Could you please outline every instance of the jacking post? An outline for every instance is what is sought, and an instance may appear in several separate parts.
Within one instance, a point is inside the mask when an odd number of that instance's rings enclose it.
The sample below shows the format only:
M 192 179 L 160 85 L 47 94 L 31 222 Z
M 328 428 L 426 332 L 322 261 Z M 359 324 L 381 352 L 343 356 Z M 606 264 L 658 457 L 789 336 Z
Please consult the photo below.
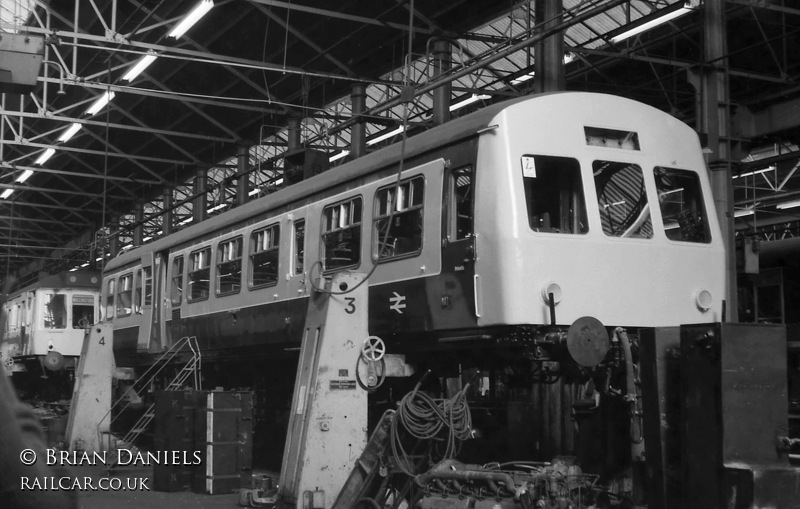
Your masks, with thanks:
M 356 369 L 363 341 L 368 337 L 367 316 L 367 284 L 358 285 L 364 278 L 364 274 L 340 273 L 333 276 L 325 292 L 316 292 L 310 296 L 283 458 L 280 480 L 275 505 L 280 508 L 313 509 L 329 509 L 332 505 L 365 447 L 367 439 L 367 393 L 356 381 Z
M 78 450 L 89 452 L 101 452 L 104 448 L 100 437 L 103 432 L 108 431 L 108 420 L 104 419 L 111 407 L 112 378 L 115 371 L 115 363 L 113 353 L 113 329 L 110 323 L 104 322 L 94 325 L 86 332 L 79 362 L 75 375 L 75 380 L 66 433 L 66 438 L 69 449 L 73 451 Z

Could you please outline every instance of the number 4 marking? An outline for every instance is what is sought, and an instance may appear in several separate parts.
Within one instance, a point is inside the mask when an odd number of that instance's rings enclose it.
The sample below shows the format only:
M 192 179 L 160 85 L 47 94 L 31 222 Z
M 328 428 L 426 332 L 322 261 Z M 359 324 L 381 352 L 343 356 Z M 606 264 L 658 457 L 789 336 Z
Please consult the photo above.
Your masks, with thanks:
M 105 342 L 104 337 L 101 337 L 99 341 L 100 346 L 101 345 L 105 345 Z

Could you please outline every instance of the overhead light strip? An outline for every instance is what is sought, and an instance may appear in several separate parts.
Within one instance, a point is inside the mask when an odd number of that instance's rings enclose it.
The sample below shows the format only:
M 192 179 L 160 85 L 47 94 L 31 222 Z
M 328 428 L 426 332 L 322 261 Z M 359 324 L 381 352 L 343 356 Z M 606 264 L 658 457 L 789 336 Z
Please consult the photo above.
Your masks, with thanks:
M 85 114 L 90 116 L 94 115 L 104 108 L 115 96 L 115 92 L 111 91 L 107 91 L 92 104 L 89 109 L 86 110 Z
M 776 204 L 776 208 L 781 210 L 786 209 L 800 207 L 800 199 L 796 200 L 793 200 Z
M 678 18 L 695 10 L 692 4 L 687 2 L 682 4 L 681 7 L 674 10 L 667 8 L 668 11 L 642 24 L 638 25 L 611 38 L 611 42 L 615 44 L 646 31 Z
M 157 55 L 152 53 L 142 57 L 122 78 L 123 80 L 128 81 L 132 81 L 138 77 L 145 70 L 157 59 Z
M 337 154 L 332 156 L 329 158 L 329 162 L 333 162 L 335 161 L 343 158 L 350 154 L 350 150 L 343 150 L 343 151 Z
M 471 96 L 450 106 L 449 110 L 452 112 L 481 100 L 488 100 L 492 96 L 484 94 L 479 95 L 473 94 Z
M 16 180 L 17 183 L 24 183 L 29 177 L 33 175 L 34 172 L 31 170 L 25 170 Z
M 65 142 L 69 141 L 82 127 L 82 125 L 78 123 L 72 123 L 62 134 L 58 139 L 58 141 Z
M 401 133 L 405 130 L 405 126 L 400 126 L 394 130 L 379 136 L 366 142 L 367 145 L 373 145 L 380 142 L 390 138 L 396 135 Z
M 736 179 L 742 177 L 746 177 L 764 173 L 771 171 L 773 171 L 777 168 L 774 166 L 769 166 L 769 167 L 759 170 L 744 173 L 736 175 L 733 176 L 732 179 Z
M 43 164 L 53 156 L 55 152 L 55 149 L 51 148 L 49 148 L 42 152 L 39 156 L 35 161 L 34 164 L 38 165 L 42 165 Z
M 198 4 L 196 5 L 194 9 L 187 14 L 183 19 L 168 35 L 170 37 L 179 38 L 183 35 L 193 26 L 214 7 L 214 2 L 211 0 L 203 0 Z

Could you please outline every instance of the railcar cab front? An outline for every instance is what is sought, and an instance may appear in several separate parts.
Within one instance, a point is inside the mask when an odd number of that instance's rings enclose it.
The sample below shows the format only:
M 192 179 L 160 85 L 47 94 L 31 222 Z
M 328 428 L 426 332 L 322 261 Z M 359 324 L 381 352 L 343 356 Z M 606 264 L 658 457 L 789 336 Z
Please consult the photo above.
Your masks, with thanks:
M 550 324 L 549 294 L 553 294 L 558 325 L 568 326 L 581 317 L 593 316 L 607 326 L 649 327 L 720 320 L 725 289 L 723 245 L 697 135 L 691 128 L 665 113 L 627 99 L 583 93 L 549 95 L 510 106 L 497 117 L 498 128 L 481 138 L 478 159 L 476 213 L 477 254 L 476 271 L 477 310 L 479 325 L 520 324 Z

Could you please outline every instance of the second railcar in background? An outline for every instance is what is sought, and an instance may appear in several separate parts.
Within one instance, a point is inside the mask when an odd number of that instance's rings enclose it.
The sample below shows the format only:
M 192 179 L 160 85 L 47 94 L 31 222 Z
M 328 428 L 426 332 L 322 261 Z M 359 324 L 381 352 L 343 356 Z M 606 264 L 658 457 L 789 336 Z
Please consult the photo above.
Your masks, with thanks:
M 86 329 L 98 320 L 99 315 L 100 273 L 91 271 L 70 271 L 40 277 L 38 281 L 9 293 L 5 301 L 6 327 L 0 348 L 5 374 L 13 377 L 15 385 L 26 398 L 70 398 L 72 389 L 72 377 L 80 355 Z
M 405 353 L 408 364 L 433 371 L 431 392 L 444 391 L 475 375 L 474 416 L 484 434 L 466 454 L 475 461 L 515 459 L 520 453 L 547 460 L 556 454 L 575 453 L 588 468 L 613 477 L 625 468 L 635 421 L 621 397 L 633 390 L 623 381 L 632 369 L 614 330 L 721 321 L 724 307 L 725 256 L 699 140 L 694 130 L 667 114 L 637 102 L 608 95 L 569 92 L 534 96 L 491 106 L 355 160 L 116 257 L 104 268 L 103 319 L 113 321 L 117 365 L 142 366 L 183 336 L 196 336 L 204 357 L 203 377 L 207 386 L 250 387 L 256 391 L 256 436 L 286 413 L 294 372 L 309 296 L 325 277 L 341 269 L 369 274 L 368 331 L 385 339 L 390 352 Z M 374 405 L 392 405 L 404 387 L 401 381 L 388 381 L 373 397 Z M 572 420 L 578 408 L 586 418 L 580 433 Z

